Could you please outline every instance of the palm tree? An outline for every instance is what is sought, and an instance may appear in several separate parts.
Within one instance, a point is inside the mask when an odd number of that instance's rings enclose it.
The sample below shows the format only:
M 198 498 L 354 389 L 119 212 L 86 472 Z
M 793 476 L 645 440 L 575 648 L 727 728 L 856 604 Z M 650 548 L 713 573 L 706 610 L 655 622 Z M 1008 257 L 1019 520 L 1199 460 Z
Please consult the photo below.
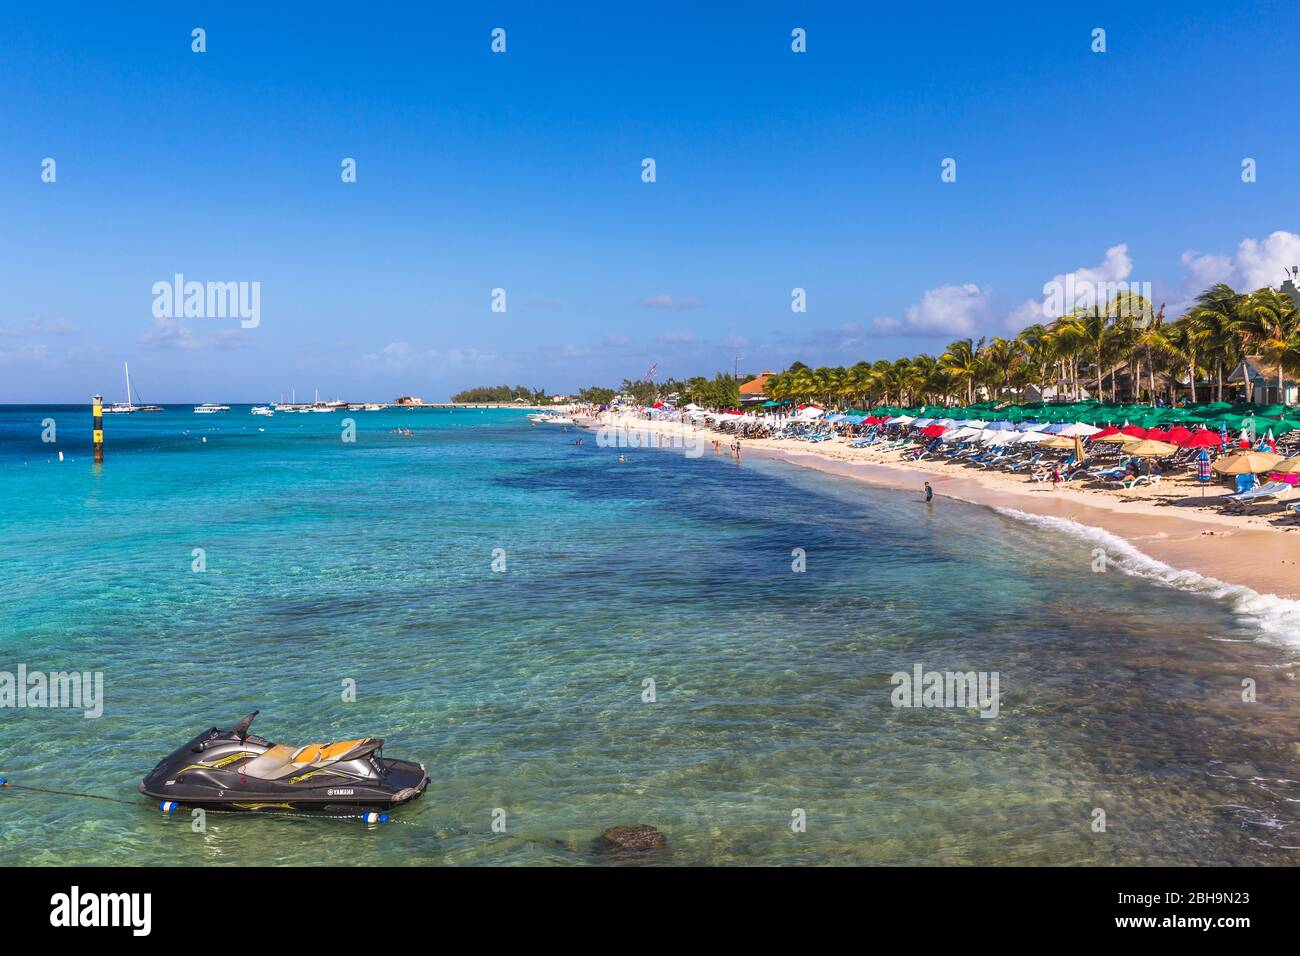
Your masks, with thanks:
M 1196 381 L 1198 373 L 1198 347 L 1200 343 L 1195 329 L 1184 317 L 1166 327 L 1163 339 L 1163 352 L 1174 364 L 1186 370 L 1191 401 L 1196 402 Z
M 1284 370 L 1300 366 L 1300 352 L 1296 348 L 1296 339 L 1300 329 L 1300 313 L 1289 295 L 1270 288 L 1264 288 L 1253 293 L 1238 326 L 1244 348 L 1252 348 L 1269 361 L 1277 365 L 1278 402 L 1285 401 L 1285 383 Z
M 922 401 L 928 403 L 938 395 L 946 405 L 948 397 L 944 375 L 939 366 L 939 360 L 928 354 L 922 353 L 910 360 L 910 374 L 916 392 Z
M 1249 297 L 1240 295 L 1224 283 L 1218 283 L 1200 295 L 1185 317 L 1200 338 L 1208 358 L 1213 357 L 1216 381 L 1216 400 L 1223 401 L 1224 370 L 1237 366 L 1240 361 L 1241 327 L 1248 307 Z
M 939 359 L 939 366 L 954 383 L 964 383 L 968 406 L 974 402 L 974 384 L 981 371 L 980 352 L 984 345 L 984 338 L 977 343 L 970 337 L 956 342 L 950 343 L 943 355 Z
M 1131 360 L 1134 364 L 1134 401 L 1140 401 L 1141 372 L 1144 358 L 1150 381 L 1150 397 L 1152 408 L 1156 403 L 1155 356 L 1167 354 L 1168 346 L 1164 321 L 1164 305 L 1146 321 L 1135 328 L 1133 336 L 1129 343 Z
M 1048 386 L 1048 369 L 1056 366 L 1059 358 L 1055 348 L 1055 342 L 1048 328 L 1040 324 L 1036 324 L 1027 327 L 1019 333 L 1018 338 L 1024 353 L 1026 366 L 1031 366 L 1037 370 L 1036 380 L 1040 390 L 1040 394 L 1045 393 Z
M 1022 363 L 1025 349 L 1019 339 L 1008 340 L 995 336 L 986 347 L 983 354 L 988 374 L 989 384 L 994 386 L 998 397 L 1010 388 L 1017 368 Z
M 1111 348 L 1111 328 L 1108 317 L 1103 315 L 1099 306 L 1094 306 L 1091 312 L 1084 311 L 1072 314 L 1064 323 L 1063 330 L 1068 330 L 1092 357 L 1096 378 L 1096 398 L 1100 399 L 1102 395 L 1103 363 Z

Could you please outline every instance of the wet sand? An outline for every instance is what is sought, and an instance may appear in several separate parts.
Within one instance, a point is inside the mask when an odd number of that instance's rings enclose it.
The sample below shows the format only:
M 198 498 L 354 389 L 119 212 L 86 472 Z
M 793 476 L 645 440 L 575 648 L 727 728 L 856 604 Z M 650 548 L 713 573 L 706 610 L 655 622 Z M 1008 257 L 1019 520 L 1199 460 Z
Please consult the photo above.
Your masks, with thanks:
M 1055 491 L 1050 482 L 1036 482 L 1022 474 L 989 471 L 943 461 L 904 462 L 897 453 L 848 448 L 840 439 L 814 444 L 788 439 L 742 439 L 742 457 L 753 454 L 779 458 L 789 463 L 882 486 L 921 493 L 927 479 L 938 497 L 950 497 L 976 504 L 1069 520 L 1116 534 L 1147 555 L 1169 565 L 1280 597 L 1300 599 L 1300 521 L 1282 516 L 1295 513 L 1280 510 L 1260 515 L 1223 514 L 1212 500 L 1225 489 L 1214 483 L 1203 497 L 1194 479 L 1181 475 L 1163 479 L 1158 487 L 1123 490 L 1065 484 Z M 664 435 L 665 440 L 702 448 L 704 454 L 715 454 L 712 440 L 721 441 L 721 454 L 729 454 L 730 435 L 692 426 L 622 417 L 579 420 L 579 424 L 594 428 L 603 424 Z

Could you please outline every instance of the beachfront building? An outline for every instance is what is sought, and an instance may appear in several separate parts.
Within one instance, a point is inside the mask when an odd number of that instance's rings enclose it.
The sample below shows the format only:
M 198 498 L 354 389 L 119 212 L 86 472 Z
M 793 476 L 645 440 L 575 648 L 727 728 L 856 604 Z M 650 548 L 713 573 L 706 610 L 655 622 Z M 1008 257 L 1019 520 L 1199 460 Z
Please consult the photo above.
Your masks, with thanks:
M 765 388 L 768 380 L 774 373 L 770 370 L 764 370 L 757 376 L 739 385 L 740 401 L 742 406 L 758 404 L 766 400 Z
M 1257 355 L 1245 356 L 1242 361 L 1226 380 L 1228 385 L 1242 389 L 1242 398 L 1260 404 L 1268 405 L 1275 404 L 1289 405 L 1300 404 L 1300 385 L 1293 376 L 1284 370 L 1279 384 L 1278 363 L 1268 361 Z
M 418 396 L 413 396 L 406 395 L 395 398 L 395 404 L 399 406 L 419 406 L 423 404 L 422 399 Z

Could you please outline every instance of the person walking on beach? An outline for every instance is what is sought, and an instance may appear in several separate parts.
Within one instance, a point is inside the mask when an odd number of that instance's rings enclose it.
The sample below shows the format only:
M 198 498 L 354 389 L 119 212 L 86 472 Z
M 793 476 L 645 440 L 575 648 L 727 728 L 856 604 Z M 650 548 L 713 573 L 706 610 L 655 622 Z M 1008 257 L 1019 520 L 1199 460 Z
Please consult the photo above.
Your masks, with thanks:
M 740 460 L 740 449 L 741 445 L 739 437 L 738 437 L 733 440 L 732 449 L 733 454 L 736 460 Z
M 1054 463 L 1052 467 L 1051 479 L 1052 481 L 1054 491 L 1059 490 L 1059 485 L 1061 477 L 1059 463 Z
M 925 480 L 924 485 L 925 500 L 927 504 L 931 504 L 933 497 L 933 490 L 929 482 Z

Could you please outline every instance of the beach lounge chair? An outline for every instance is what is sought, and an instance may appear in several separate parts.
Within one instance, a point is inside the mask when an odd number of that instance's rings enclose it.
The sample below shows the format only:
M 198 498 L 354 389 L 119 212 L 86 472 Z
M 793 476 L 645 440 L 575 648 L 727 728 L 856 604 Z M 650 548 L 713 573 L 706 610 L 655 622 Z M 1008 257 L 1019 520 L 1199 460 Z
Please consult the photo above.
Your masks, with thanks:
M 1086 472 L 1086 476 L 1089 480 L 1100 481 L 1104 482 L 1117 480 L 1127 474 L 1127 469 L 1123 466 L 1091 470 Z
M 1258 485 L 1250 490 L 1229 496 L 1229 500 L 1237 502 L 1248 502 L 1276 496 L 1280 494 L 1291 490 L 1292 486 L 1284 482 L 1274 481 L 1262 485 Z
M 1032 469 L 1043 457 L 1044 453 L 1040 452 L 1027 459 L 1010 464 L 1007 470 L 1013 472 L 1025 469 Z
M 1274 481 L 1256 487 L 1242 493 L 1229 496 L 1225 508 L 1233 510 L 1240 510 L 1261 505 L 1266 505 L 1265 510 L 1269 510 L 1293 495 L 1295 488 L 1286 482 Z
M 1126 490 L 1142 485 L 1148 485 L 1154 487 L 1159 485 L 1160 479 L 1160 475 L 1139 475 L 1129 479 L 1119 478 L 1119 477 L 1105 480 L 1107 485 L 1115 485 Z
M 989 468 L 998 466 L 1008 458 L 1008 453 L 1003 449 L 998 449 L 994 455 L 978 462 L 981 468 Z

